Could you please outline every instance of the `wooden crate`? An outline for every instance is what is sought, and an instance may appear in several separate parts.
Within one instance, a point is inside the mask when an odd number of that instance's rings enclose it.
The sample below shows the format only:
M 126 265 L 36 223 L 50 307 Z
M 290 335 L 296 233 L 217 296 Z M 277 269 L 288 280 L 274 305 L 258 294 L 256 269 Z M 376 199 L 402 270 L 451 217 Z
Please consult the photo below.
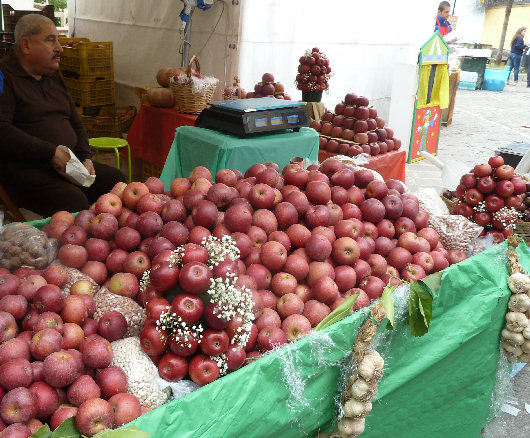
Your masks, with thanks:
M 159 166 L 159 165 L 142 160 L 142 181 L 144 181 L 148 178 L 151 177 L 155 177 L 159 178 L 162 172 L 163 166 Z
M 515 224 L 514 234 L 518 234 L 522 237 L 525 242 L 527 246 L 530 246 L 530 222 L 519 222 Z

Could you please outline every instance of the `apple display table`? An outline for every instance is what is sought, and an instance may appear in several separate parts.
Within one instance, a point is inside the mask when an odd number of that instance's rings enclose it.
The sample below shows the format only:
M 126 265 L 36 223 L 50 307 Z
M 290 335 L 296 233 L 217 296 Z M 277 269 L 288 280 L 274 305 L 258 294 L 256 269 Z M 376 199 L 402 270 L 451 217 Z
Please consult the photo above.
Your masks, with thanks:
M 136 158 L 140 158 L 144 161 L 162 167 L 166 161 L 166 157 L 171 147 L 175 134 L 175 129 L 180 126 L 193 126 L 197 115 L 179 113 L 176 108 L 166 108 L 154 107 L 147 103 L 141 105 L 141 107 L 131 127 L 127 136 L 127 140 L 130 146 L 132 157 Z
M 374 156 L 369 158 L 369 163 L 363 166 L 367 168 L 378 172 L 383 178 L 386 181 L 390 179 L 396 179 L 405 182 L 405 174 L 406 154 L 406 150 L 397 150 Z M 321 162 L 328 158 L 335 156 L 336 154 L 321 150 L 319 153 L 319 161 Z
M 300 128 L 299 132 L 288 132 L 264 134 L 243 139 L 216 131 L 196 127 L 182 126 L 177 129 L 174 141 L 169 152 L 162 172 L 161 179 L 167 189 L 175 177 L 188 177 L 193 168 L 200 166 L 208 167 L 214 177 L 218 170 L 225 168 L 237 169 L 243 172 L 255 163 L 276 162 L 281 169 L 288 164 L 291 158 L 296 156 L 304 158 L 307 163 L 318 162 L 319 138 L 318 133 L 311 128 Z

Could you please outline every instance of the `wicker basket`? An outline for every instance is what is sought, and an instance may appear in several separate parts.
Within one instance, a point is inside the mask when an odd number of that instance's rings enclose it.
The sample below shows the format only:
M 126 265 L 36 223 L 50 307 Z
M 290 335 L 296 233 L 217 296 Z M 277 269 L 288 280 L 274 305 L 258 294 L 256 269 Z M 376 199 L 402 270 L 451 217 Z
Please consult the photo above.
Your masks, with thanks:
M 170 87 L 175 99 L 178 109 L 181 113 L 196 114 L 200 114 L 202 110 L 206 108 L 214 93 L 217 84 L 213 84 L 206 88 L 204 92 L 200 93 L 193 93 L 193 87 L 191 73 L 193 63 L 195 63 L 195 70 L 198 75 L 200 72 L 200 67 L 198 59 L 194 54 L 190 60 L 186 72 L 188 80 L 183 84 L 172 81 Z
M 450 214 L 452 214 L 452 210 L 454 203 L 453 201 L 446 197 L 442 194 L 440 196 L 446 205 L 448 209 Z

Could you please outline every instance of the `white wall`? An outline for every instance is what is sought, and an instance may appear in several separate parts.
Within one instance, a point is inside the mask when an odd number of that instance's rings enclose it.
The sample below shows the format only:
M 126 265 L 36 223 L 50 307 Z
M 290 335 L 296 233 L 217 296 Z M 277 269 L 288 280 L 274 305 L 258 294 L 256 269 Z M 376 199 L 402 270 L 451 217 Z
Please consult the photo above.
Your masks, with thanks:
M 34 9 L 33 4 L 33 0 L 2 0 L 2 4 L 9 4 L 13 9 L 18 10 L 32 10 Z
M 477 5 L 477 0 L 457 0 L 454 12 L 458 19 L 455 31 L 463 38 L 458 42 L 475 43 L 480 42 L 482 33 L 485 11 L 483 6 Z
M 295 99 L 301 99 L 301 91 L 296 90 L 294 82 L 297 71 L 298 60 L 305 50 L 316 46 L 328 56 L 334 74 L 330 81 L 329 93 L 324 93 L 323 101 L 330 110 L 350 92 L 366 96 L 381 115 L 395 131 L 395 135 L 408 145 L 416 87 L 416 67 L 419 48 L 432 35 L 438 0 L 408 0 L 402 3 L 391 0 L 358 1 L 316 0 L 297 1 L 293 0 L 246 0 L 242 2 L 239 71 L 244 89 L 251 89 L 265 71 L 273 73 L 276 80 L 285 84 L 287 92 Z

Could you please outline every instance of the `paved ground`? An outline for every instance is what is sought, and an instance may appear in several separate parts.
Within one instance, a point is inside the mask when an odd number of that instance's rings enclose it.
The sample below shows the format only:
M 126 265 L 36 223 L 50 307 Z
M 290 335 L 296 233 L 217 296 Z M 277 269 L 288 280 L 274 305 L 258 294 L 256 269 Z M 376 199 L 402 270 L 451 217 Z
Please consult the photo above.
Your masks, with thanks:
M 522 126 L 530 124 L 530 88 L 526 88 L 526 81 L 521 82 L 516 86 L 506 86 L 503 92 L 475 91 L 457 91 L 454 114 L 452 124 L 441 129 L 438 156 L 443 161 L 451 159 L 458 160 L 472 167 L 477 163 L 484 162 L 500 147 L 516 142 L 530 142 L 530 129 Z M 486 430 L 483 436 L 490 438 L 508 437 L 513 438 L 530 438 L 530 413 L 525 410 L 525 402 L 530 410 L 530 365 L 528 365 L 512 379 L 512 387 L 508 392 L 510 404 L 520 411 L 515 416 L 502 412 Z M 420 187 L 433 186 L 439 191 L 442 187 L 440 171 L 433 165 L 424 161 L 406 165 L 406 174 L 407 184 L 411 190 Z

